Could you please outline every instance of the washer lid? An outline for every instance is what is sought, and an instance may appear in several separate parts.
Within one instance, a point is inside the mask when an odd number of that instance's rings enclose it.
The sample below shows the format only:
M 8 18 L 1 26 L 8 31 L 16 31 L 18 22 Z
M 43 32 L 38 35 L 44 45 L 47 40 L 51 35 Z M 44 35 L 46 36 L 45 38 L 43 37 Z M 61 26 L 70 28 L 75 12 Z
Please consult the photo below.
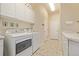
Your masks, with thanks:
M 8 36 L 12 37 L 16 37 L 28 35 L 32 35 L 32 33 L 13 33 L 9 34 L 5 34 Z

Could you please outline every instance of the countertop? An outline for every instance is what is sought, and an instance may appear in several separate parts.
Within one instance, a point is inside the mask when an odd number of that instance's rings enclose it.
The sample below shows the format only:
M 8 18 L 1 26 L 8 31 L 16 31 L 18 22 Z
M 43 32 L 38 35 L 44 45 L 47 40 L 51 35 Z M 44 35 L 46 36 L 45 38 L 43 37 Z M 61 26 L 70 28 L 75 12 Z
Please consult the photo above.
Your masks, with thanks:
M 61 33 L 69 40 L 76 41 L 74 42 L 79 42 L 79 34 L 78 33 L 74 33 L 65 32 Z
M 33 33 L 9 33 L 11 34 L 6 34 L 6 36 L 16 37 L 20 36 L 29 35 Z

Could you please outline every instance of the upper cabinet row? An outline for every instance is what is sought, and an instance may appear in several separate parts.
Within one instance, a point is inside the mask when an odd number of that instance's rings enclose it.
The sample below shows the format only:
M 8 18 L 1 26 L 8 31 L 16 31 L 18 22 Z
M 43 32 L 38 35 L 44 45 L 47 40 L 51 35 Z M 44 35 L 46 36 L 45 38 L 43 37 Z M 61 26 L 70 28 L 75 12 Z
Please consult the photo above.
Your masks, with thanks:
M 34 23 L 35 15 L 33 10 L 30 4 L 20 3 L 2 3 L 0 4 L 0 8 L 1 12 L 0 10 L 0 15 L 6 16 L 18 19 L 19 20 L 21 20 L 29 22 Z

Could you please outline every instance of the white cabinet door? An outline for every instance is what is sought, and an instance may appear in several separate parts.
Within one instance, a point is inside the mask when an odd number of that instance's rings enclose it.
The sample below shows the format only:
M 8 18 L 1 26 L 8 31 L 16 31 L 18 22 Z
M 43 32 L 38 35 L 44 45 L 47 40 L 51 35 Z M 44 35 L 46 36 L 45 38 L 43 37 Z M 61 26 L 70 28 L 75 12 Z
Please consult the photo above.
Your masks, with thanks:
M 0 56 L 3 56 L 3 40 L 0 40 Z
M 26 3 L 1 3 L 1 7 L 0 7 L 1 9 L 1 13 L 0 14 L 6 16 L 16 18 L 19 20 L 27 21 L 32 22 L 34 22 L 34 12 L 31 7 L 30 7 L 26 5 L 24 4 Z
M 34 24 L 34 12 L 31 6 L 32 5 L 27 4 L 23 7 L 25 8 L 24 11 L 25 9 L 24 14 L 25 20 L 29 22 L 33 22 Z
M 5 3 L 6 4 L 2 3 L 1 4 L 1 13 L 0 14 L 6 16 L 7 14 L 7 4 Z
M 16 3 L 16 18 L 20 20 L 24 20 L 24 3 Z
M 15 17 L 15 3 L 2 3 L 1 6 L 1 14 L 5 16 L 11 17 Z
M 79 56 L 79 42 L 77 42 L 69 40 L 69 56 Z
M 15 19 L 15 3 L 7 3 L 7 16 L 14 17 Z

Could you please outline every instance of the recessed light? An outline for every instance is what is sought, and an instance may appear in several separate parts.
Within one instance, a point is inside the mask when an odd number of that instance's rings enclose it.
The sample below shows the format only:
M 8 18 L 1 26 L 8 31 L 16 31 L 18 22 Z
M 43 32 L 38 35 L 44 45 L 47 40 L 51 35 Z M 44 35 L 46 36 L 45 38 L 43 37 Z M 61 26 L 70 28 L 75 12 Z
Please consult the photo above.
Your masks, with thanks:
M 55 7 L 54 3 L 50 2 L 49 3 L 49 4 L 51 11 L 55 11 Z

